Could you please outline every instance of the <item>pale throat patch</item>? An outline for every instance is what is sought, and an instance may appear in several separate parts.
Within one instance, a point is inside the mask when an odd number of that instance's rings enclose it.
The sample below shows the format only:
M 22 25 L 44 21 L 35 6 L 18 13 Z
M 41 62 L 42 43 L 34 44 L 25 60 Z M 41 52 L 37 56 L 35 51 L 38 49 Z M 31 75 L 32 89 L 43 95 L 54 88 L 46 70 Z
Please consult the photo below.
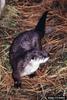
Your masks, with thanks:
M 27 65 L 27 67 L 26 65 L 23 71 L 24 72 L 21 72 L 20 76 L 24 76 L 29 75 L 33 73 L 38 69 L 40 64 L 43 63 L 44 63 L 48 61 L 49 57 L 45 57 L 47 58 L 38 59 L 40 58 L 35 59 L 31 59 L 31 60 Z

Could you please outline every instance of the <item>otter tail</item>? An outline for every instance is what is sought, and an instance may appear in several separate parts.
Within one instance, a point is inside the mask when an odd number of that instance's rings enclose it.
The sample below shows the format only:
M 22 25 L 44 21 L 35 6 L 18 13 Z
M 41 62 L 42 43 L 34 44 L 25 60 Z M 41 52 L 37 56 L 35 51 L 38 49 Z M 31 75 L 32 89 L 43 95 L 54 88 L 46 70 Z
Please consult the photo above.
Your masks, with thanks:
M 44 12 L 38 23 L 35 28 L 36 31 L 42 34 L 39 35 L 45 36 L 44 35 L 45 29 L 45 25 L 48 12 L 47 10 L 46 12 Z

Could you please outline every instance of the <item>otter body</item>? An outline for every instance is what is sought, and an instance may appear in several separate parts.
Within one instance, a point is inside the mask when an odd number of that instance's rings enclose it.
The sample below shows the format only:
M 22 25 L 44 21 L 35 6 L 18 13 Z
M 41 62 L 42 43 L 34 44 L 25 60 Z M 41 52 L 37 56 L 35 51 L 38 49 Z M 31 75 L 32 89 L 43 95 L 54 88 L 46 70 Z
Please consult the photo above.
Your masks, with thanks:
M 45 23 L 48 11 L 46 11 L 42 16 L 39 21 L 35 28 L 31 30 L 27 31 L 21 33 L 15 38 L 10 47 L 9 55 L 10 63 L 12 67 L 13 73 L 12 71 L 12 75 L 14 80 L 14 85 L 17 87 L 21 86 L 21 76 L 30 75 L 35 72 L 36 72 L 36 70 L 40 67 L 38 66 L 42 63 L 44 63 L 49 60 L 48 53 L 46 51 L 42 51 L 41 39 L 44 37 L 45 31 Z

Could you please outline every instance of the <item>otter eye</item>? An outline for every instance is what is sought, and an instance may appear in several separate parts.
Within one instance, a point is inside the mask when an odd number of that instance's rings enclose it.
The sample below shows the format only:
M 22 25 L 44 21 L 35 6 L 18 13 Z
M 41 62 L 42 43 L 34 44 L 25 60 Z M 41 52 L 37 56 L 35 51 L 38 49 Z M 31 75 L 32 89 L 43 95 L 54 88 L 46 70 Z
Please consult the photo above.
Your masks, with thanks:
M 31 59 L 34 59 L 35 57 L 33 55 Z

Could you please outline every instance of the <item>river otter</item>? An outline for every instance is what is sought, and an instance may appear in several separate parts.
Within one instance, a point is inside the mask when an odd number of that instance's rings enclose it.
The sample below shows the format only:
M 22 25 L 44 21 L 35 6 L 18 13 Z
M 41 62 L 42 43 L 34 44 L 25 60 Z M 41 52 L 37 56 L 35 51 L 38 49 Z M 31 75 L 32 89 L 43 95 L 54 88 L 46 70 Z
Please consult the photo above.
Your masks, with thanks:
M 43 12 L 43 14 L 35 28 L 31 30 L 27 31 L 21 33 L 15 38 L 10 47 L 9 54 L 10 63 L 12 67 L 13 73 L 12 71 L 12 76 L 14 80 L 14 86 L 16 87 L 20 87 L 21 85 L 21 76 L 30 75 L 34 74 L 34 71 L 35 73 L 41 63 L 45 63 L 49 59 L 48 54 L 47 52 L 42 50 L 41 40 L 44 36 L 45 30 L 45 25 L 46 19 L 48 12 L 47 10 L 44 14 Z

